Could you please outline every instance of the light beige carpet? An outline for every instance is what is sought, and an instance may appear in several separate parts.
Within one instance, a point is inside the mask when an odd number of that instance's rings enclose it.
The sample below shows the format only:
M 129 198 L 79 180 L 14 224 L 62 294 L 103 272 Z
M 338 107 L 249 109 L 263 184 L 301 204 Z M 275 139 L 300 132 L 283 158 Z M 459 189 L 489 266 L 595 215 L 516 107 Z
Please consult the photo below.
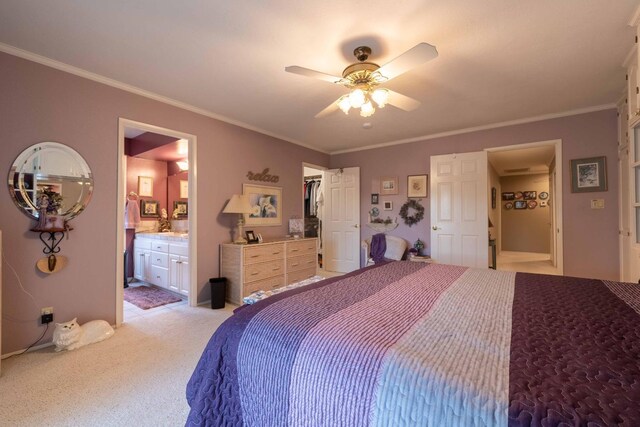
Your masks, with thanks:
M 214 310 L 204 307 L 192 308 L 183 304 L 135 318 L 118 329 L 112 338 L 71 352 L 55 353 L 52 347 L 3 360 L 0 381 L 0 426 L 183 426 L 189 410 L 185 397 L 186 384 L 205 346 L 213 332 L 232 312 L 235 307 L 228 305 L 224 310 Z

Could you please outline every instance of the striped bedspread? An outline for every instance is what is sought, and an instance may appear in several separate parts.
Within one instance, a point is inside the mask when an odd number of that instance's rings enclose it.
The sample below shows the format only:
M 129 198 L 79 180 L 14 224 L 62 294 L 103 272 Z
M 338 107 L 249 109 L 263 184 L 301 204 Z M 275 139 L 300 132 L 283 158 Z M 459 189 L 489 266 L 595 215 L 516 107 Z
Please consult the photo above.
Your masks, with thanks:
M 250 306 L 241 308 L 216 331 L 206 348 L 186 389 L 191 411 L 186 425 L 309 426 L 546 426 L 569 425 L 610 426 L 640 426 L 640 286 L 595 280 L 505 272 L 441 265 L 406 262 L 390 262 L 279 294 Z

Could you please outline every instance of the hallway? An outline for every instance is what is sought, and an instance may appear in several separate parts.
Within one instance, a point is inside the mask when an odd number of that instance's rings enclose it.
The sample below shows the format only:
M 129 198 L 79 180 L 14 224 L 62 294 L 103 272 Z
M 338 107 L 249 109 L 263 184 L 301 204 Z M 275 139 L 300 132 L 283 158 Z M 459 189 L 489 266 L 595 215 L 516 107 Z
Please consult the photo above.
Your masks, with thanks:
M 502 251 L 497 257 L 497 269 L 504 271 L 512 271 L 532 273 L 556 275 L 560 275 L 557 269 L 552 264 L 550 258 L 550 254 L 526 252 L 506 251 Z

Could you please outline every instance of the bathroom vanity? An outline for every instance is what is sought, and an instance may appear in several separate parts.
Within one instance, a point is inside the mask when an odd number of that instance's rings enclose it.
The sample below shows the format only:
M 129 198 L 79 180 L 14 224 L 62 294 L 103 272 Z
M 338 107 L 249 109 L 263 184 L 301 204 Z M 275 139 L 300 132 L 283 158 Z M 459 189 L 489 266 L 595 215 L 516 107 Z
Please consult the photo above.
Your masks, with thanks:
M 183 295 L 188 295 L 190 283 L 189 258 L 189 244 L 188 235 L 181 233 L 166 232 L 164 233 L 137 233 L 134 240 L 134 277 L 139 280 L 164 288 Z

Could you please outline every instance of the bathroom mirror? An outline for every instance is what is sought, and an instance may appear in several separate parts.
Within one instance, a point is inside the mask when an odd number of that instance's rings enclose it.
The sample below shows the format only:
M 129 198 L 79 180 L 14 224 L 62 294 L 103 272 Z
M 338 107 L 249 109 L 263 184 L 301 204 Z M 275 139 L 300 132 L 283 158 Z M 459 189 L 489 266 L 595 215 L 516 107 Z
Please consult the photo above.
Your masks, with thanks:
M 18 156 L 11 167 L 8 178 L 9 191 L 16 205 L 29 217 L 37 219 L 39 215 L 37 204 L 39 196 L 46 193 L 49 197 L 49 205 L 47 209 L 47 214 L 56 214 L 64 216 L 66 220 L 70 220 L 82 212 L 89 202 L 93 191 L 93 180 L 90 168 L 80 154 L 68 146 L 54 142 L 42 142 L 29 147 Z

